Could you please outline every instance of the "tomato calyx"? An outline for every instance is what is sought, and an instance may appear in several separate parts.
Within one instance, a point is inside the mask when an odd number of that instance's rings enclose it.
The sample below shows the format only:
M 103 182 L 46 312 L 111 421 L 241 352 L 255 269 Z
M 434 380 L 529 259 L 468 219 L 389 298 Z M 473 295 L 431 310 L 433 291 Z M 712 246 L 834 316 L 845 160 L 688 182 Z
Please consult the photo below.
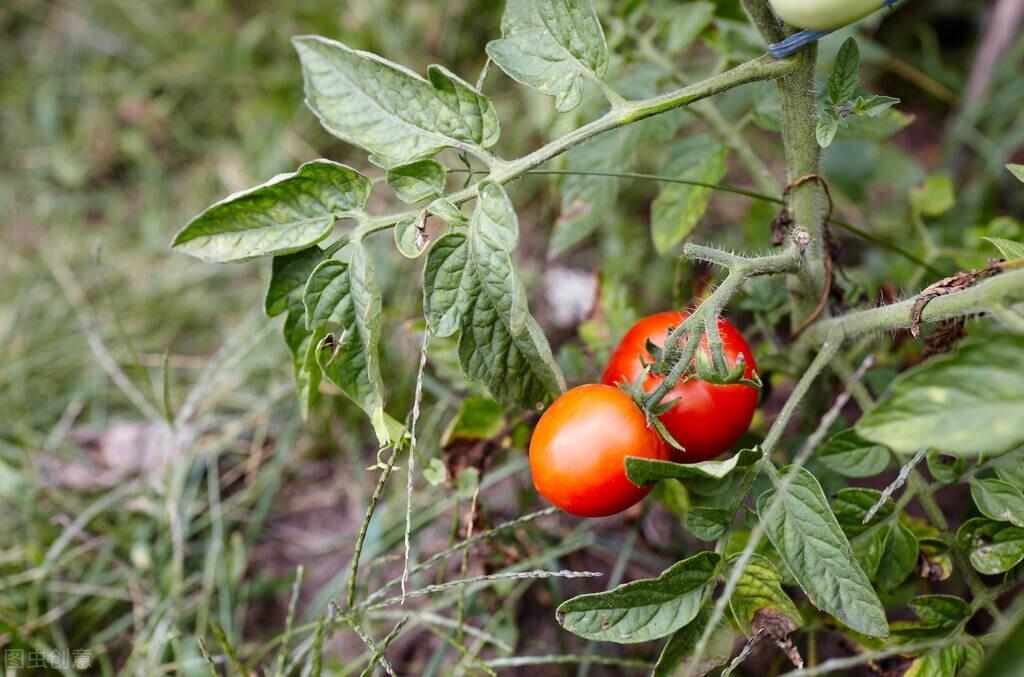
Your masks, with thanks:
M 695 363 L 685 371 L 681 379 L 684 383 L 694 378 L 699 379 L 713 385 L 728 385 L 739 384 L 762 389 L 763 383 L 755 369 L 750 377 L 745 377 L 746 361 L 742 354 L 738 354 L 733 365 L 729 367 L 723 350 L 719 347 L 716 359 L 703 350 L 696 350 Z M 649 338 L 645 342 L 645 350 L 653 358 L 650 363 L 641 357 L 641 362 L 647 372 L 662 376 L 668 376 L 677 362 L 682 358 L 683 340 L 677 341 L 675 346 L 659 346 Z M 676 331 L 676 327 L 670 326 L 667 330 L 669 337 Z
M 651 365 L 644 363 L 644 367 L 635 381 L 618 383 L 618 387 L 630 396 L 639 409 L 644 413 L 648 427 L 653 427 L 664 440 L 673 448 L 681 452 L 686 452 L 685 448 L 674 438 L 659 418 L 674 407 L 680 401 L 678 397 L 665 400 L 657 404 L 652 408 L 648 406 L 647 399 L 649 395 L 644 389 L 644 385 L 651 372 Z

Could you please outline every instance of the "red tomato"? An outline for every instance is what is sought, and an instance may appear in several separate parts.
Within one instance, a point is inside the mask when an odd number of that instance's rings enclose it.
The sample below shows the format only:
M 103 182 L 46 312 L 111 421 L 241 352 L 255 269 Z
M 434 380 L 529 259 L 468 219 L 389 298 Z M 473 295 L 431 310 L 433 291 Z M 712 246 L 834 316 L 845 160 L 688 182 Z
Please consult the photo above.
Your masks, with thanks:
M 648 426 L 643 413 L 628 394 L 612 386 L 592 384 L 574 388 L 558 398 L 543 415 L 535 428 L 530 445 L 530 462 L 534 485 L 543 496 L 564 511 L 583 517 L 599 517 L 615 514 L 635 504 L 649 493 L 650 488 L 640 489 L 626 478 L 624 460 L 628 455 L 667 461 L 669 457 L 668 446 L 654 428 Z
M 686 449 L 685 453 L 672 449 L 672 460 L 684 463 L 695 463 L 714 458 L 729 449 L 748 429 L 757 406 L 758 390 L 754 387 L 742 384 L 716 385 L 695 378 L 678 384 L 666 395 L 665 402 L 678 397 L 679 402 L 659 418 L 672 436 Z M 670 327 L 677 327 L 688 317 L 688 313 L 669 311 L 646 317 L 631 328 L 613 353 L 602 379 L 605 384 L 634 383 L 643 370 L 641 357 L 649 363 L 654 360 L 645 348 L 647 339 L 662 347 Z M 756 369 L 754 357 L 742 334 L 730 323 L 720 318 L 718 324 L 728 367 L 733 367 L 739 355 L 743 356 L 746 366 L 743 377 L 752 378 Z M 644 384 L 646 392 L 653 391 L 664 378 L 659 375 L 649 375 Z M 710 356 L 706 335 L 699 348 Z

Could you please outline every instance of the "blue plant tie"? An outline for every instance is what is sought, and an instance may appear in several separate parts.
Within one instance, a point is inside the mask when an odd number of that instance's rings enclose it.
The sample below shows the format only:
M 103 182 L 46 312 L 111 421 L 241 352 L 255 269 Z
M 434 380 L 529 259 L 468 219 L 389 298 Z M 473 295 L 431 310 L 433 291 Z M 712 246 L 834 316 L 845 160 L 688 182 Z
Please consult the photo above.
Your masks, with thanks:
M 767 48 L 769 54 L 773 57 L 777 59 L 788 57 L 806 45 L 819 40 L 834 31 L 824 31 L 802 30 L 789 36 L 783 40 L 777 43 L 769 44 Z M 884 0 L 880 8 L 892 6 L 898 0 Z

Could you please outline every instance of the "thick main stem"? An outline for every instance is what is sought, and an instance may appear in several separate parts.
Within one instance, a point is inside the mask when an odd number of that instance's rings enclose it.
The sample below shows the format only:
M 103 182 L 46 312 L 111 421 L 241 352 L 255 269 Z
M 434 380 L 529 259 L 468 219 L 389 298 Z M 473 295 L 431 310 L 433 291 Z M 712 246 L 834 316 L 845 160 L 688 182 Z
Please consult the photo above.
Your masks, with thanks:
M 826 274 L 825 256 L 825 194 L 818 180 L 805 180 L 805 177 L 817 176 L 820 168 L 820 150 L 816 137 L 817 113 L 814 76 L 817 57 L 817 44 L 805 48 L 795 55 L 799 65 L 794 73 L 778 81 L 782 134 L 787 164 L 788 181 L 791 188 L 789 203 L 794 227 L 810 233 L 810 240 L 805 253 L 805 265 L 798 276 L 791 279 L 789 287 L 792 301 L 792 326 L 796 327 L 815 310 L 824 291 Z

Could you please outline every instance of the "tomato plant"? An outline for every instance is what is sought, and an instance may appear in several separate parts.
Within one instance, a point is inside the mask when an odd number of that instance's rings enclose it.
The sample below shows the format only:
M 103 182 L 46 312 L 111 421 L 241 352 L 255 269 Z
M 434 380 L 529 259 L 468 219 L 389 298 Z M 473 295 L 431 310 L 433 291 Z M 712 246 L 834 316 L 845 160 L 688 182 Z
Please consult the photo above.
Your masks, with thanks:
M 758 389 L 753 385 L 742 383 L 710 383 L 696 375 L 677 383 L 665 397 L 677 402 L 659 417 L 671 436 L 685 451 L 676 450 L 672 457 L 679 462 L 694 463 L 711 459 L 727 451 L 747 431 L 757 407 Z M 648 352 L 648 341 L 655 346 L 663 346 L 671 330 L 681 325 L 690 316 L 686 312 L 668 311 L 645 317 L 629 330 L 614 350 L 602 376 L 602 382 L 611 385 L 632 384 L 640 378 L 646 366 L 656 365 L 656 357 Z M 717 324 L 727 370 L 732 370 L 743 363 L 742 378 L 750 380 L 756 377 L 756 364 L 752 351 L 739 330 L 725 319 L 719 318 Z M 664 375 L 651 371 L 643 381 L 644 390 L 651 391 L 664 380 Z M 700 347 L 709 363 L 712 358 L 706 335 Z
M 668 459 L 667 446 L 658 433 L 647 424 L 644 414 L 626 393 L 616 388 L 603 385 L 584 385 L 572 389 L 562 395 L 547 409 L 534 430 L 529 452 L 533 481 L 539 493 L 564 511 L 583 517 L 600 517 L 618 513 L 635 504 L 650 492 L 650 488 L 639 488 L 626 478 L 624 461 L 628 456 L 659 460 Z
M 1019 585 L 1024 557 L 1024 379 L 1024 253 L 1019 222 L 1007 213 L 967 229 L 982 209 L 1012 210 L 1011 175 L 1024 181 L 1024 169 L 982 134 L 963 133 L 997 159 L 998 184 L 959 210 L 953 177 L 936 173 L 904 148 L 914 116 L 861 82 L 859 39 L 817 45 L 828 32 L 888 3 L 867 0 L 599 3 L 582 0 L 509 0 L 469 79 L 440 64 L 416 71 L 330 37 L 294 37 L 308 108 L 325 133 L 359 150 L 347 162 L 317 158 L 212 205 L 185 225 L 172 248 L 211 263 L 271 259 L 264 309 L 281 317 L 302 416 L 324 415 L 323 395 L 342 393 L 364 417 L 376 475 L 351 556 L 344 602 L 319 610 L 318 630 L 298 647 L 317 666 L 327 630 L 345 624 L 368 646 L 367 674 L 373 672 L 407 621 L 378 612 L 413 597 L 533 578 L 567 578 L 545 594 L 565 597 L 554 620 L 578 638 L 626 645 L 665 639 L 629 655 L 660 675 L 739 665 L 761 647 L 800 670 L 823 645 L 849 647 L 819 672 L 897 659 L 914 674 L 972 673 L 987 657 L 977 626 L 1005 645 L 1021 615 L 999 607 Z M 535 489 L 562 510 L 581 516 L 614 515 L 656 490 L 630 537 L 618 540 L 608 590 L 578 582 L 600 572 L 549 564 L 577 552 L 566 528 L 551 532 L 564 550 L 539 554 L 530 543 L 495 572 L 468 575 L 472 547 L 552 513 L 535 511 L 479 533 L 499 481 L 528 488 L 522 449 L 537 411 L 543 411 L 528 447 Z M 551 656 L 492 656 L 491 628 L 468 631 L 466 595 L 433 598 L 455 601 L 455 619 L 416 619 L 444 636 L 430 668 L 457 652 L 455 670 L 538 664 Z M 387 556 L 362 563 L 376 510 L 396 468 L 406 469 L 404 524 L 378 530 L 402 536 L 402 575 L 382 583 Z M 686 286 L 692 282 L 699 305 L 641 319 L 615 348 L 600 385 L 568 386 L 596 379 L 605 339 Z M 759 399 L 755 357 L 738 329 L 721 317 L 727 311 L 754 338 L 777 387 L 746 448 L 720 459 L 748 430 Z M 669 555 L 675 562 L 640 577 L 629 565 L 652 517 L 667 520 L 671 544 L 648 548 L 645 568 Z M 444 511 L 447 549 L 420 561 L 412 540 Z M 947 484 L 967 486 L 978 515 L 946 517 L 937 497 Z M 462 551 L 460 577 L 406 590 L 422 571 Z M 876 53 L 895 72 L 948 99 L 943 80 Z M 535 91 L 528 114 L 508 113 L 509 79 Z M 510 490 L 503 506 L 518 510 L 537 495 Z M 972 126 L 982 118 L 966 107 L 952 126 Z M 393 621 L 379 648 L 363 624 L 379 631 Z M 590 649 L 551 662 L 587 662 Z M 413 312 L 393 307 L 413 289 Z M 631 189 L 634 181 L 657 186 L 657 194 Z M 444 434 L 420 435 L 448 419 Z M 573 524 L 591 537 L 600 525 Z M 871 488 L 852 481 L 877 476 Z M 667 437 L 686 448 L 672 454 Z

